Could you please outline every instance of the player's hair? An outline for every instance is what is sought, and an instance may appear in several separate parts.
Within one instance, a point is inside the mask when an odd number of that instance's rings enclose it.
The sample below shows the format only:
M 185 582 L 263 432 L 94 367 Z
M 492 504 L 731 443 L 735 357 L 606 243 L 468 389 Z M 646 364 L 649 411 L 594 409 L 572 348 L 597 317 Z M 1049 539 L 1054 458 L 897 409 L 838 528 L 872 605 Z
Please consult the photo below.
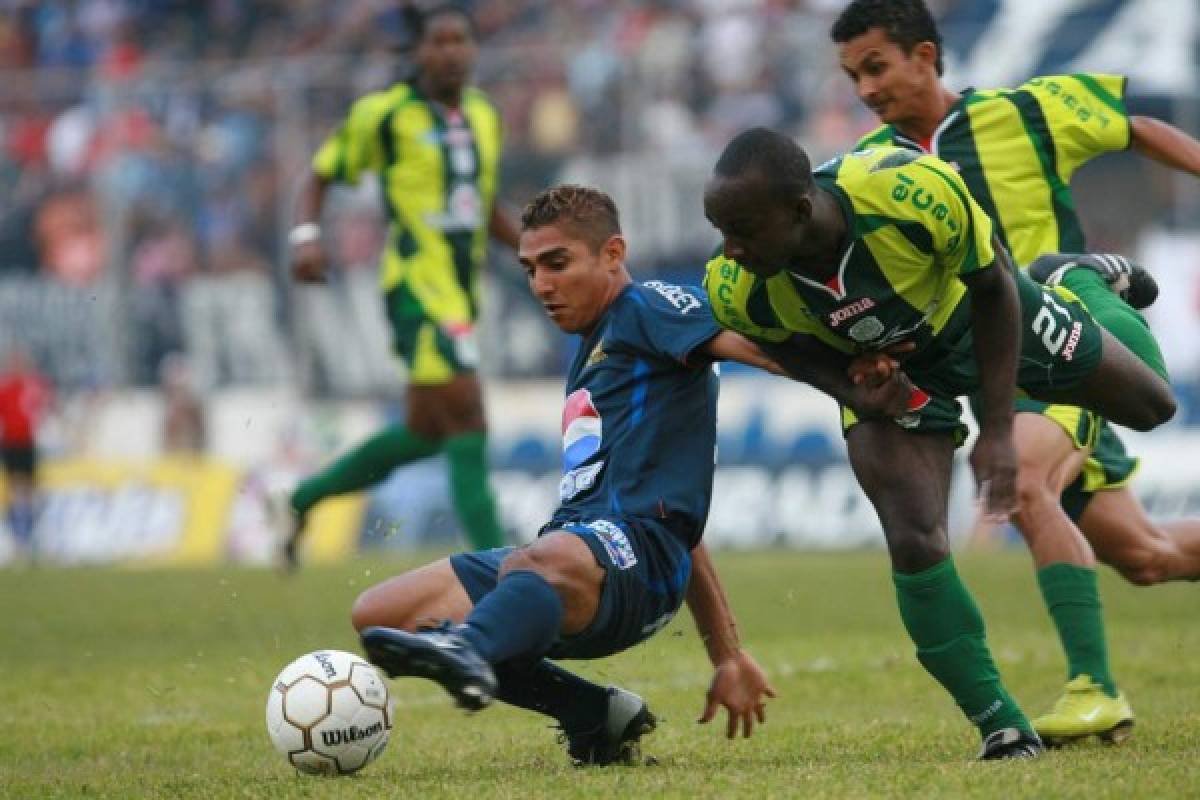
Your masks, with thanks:
M 944 70 L 942 38 L 930 11 L 923 0 L 854 0 L 841 13 L 833 24 L 830 34 L 833 41 L 840 44 L 863 35 L 873 28 L 882 28 L 888 40 L 899 46 L 909 55 L 918 43 L 929 41 L 936 46 L 935 68 L 938 75 L 942 75 Z
M 526 231 L 552 225 L 563 226 L 588 244 L 593 252 L 597 252 L 612 236 L 621 234 L 619 215 L 615 203 L 609 195 L 597 189 L 578 185 L 565 184 L 551 187 L 541 192 L 526 205 L 521 216 L 522 231 Z
M 472 38 L 478 41 L 478 31 L 474 19 L 466 9 L 452 2 L 438 2 L 418 8 L 415 3 L 404 6 L 404 19 L 410 30 L 414 46 L 420 43 L 431 26 L 432 22 L 439 17 L 447 15 L 456 15 L 465 20 Z
M 714 167 L 714 174 L 721 177 L 737 178 L 753 172 L 765 179 L 773 193 L 781 199 L 789 199 L 810 193 L 814 185 L 810 161 L 804 150 L 791 138 L 775 131 L 758 126 L 738 134 L 725 148 Z

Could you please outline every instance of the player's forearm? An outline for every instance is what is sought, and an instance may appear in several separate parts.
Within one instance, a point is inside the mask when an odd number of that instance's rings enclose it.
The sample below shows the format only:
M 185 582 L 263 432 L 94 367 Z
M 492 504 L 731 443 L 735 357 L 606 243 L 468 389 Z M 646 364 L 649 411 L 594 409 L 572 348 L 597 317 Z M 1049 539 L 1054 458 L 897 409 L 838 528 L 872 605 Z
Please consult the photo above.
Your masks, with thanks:
M 996 264 L 973 278 L 968 285 L 974 335 L 974 352 L 978 368 L 983 411 L 979 421 L 982 429 L 999 432 L 1011 429 L 1012 424 L 1018 350 L 1021 337 L 1019 324 L 1020 308 L 1015 282 L 1008 268 L 1008 259 L 998 247 Z
M 298 227 L 302 225 L 319 223 L 322 209 L 329 182 L 314 172 L 310 171 L 298 195 L 293 215 L 293 225 Z
M 712 664 L 717 666 L 740 649 L 736 623 L 714 565 L 704 544 L 700 543 L 692 552 L 692 570 L 686 597 L 686 601 Z
M 715 361 L 731 361 L 740 363 L 782 376 L 786 376 L 786 372 L 755 343 L 738 333 L 726 330 L 719 333 L 707 342 L 701 349 L 708 358 Z
M 1135 116 L 1130 119 L 1132 135 L 1132 146 L 1137 152 L 1166 166 L 1200 177 L 1200 141 L 1169 123 L 1151 117 Z
M 790 378 L 806 383 L 827 394 L 843 405 L 854 407 L 854 385 L 848 374 L 850 358 L 819 341 L 815 337 L 797 334 L 787 342 L 779 344 L 764 343 L 763 348 L 772 361 Z

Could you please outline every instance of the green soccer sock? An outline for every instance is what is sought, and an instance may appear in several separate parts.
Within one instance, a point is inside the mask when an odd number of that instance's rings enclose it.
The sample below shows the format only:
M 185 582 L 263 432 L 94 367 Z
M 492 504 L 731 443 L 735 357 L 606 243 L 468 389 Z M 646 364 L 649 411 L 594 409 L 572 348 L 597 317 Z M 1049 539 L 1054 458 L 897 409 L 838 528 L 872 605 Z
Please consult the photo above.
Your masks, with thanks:
M 1161 377 L 1169 382 L 1169 377 L 1161 351 L 1143 316 L 1123 301 L 1112 289 L 1103 277 L 1090 269 L 1077 267 L 1068 271 L 1060 283 L 1075 294 L 1084 304 L 1099 324 L 1105 328 Z
M 984 621 L 971 596 L 957 574 L 952 557 L 917 574 L 893 573 L 900 613 L 905 626 L 916 646 L 918 661 L 952 696 L 962 711 L 984 736 L 1002 728 L 1015 727 L 1031 732 L 1030 723 L 1003 685 L 986 643 Z
M 1099 597 L 1096 570 L 1066 563 L 1055 563 L 1038 570 L 1037 578 L 1045 603 L 1057 630 L 1068 660 L 1068 681 L 1084 673 L 1113 697 L 1118 693 L 1110 671 L 1101 604 Z
M 392 426 L 376 434 L 342 456 L 324 469 L 300 483 L 291 495 L 290 501 L 294 510 L 302 516 L 323 499 L 356 491 L 375 485 L 387 477 L 396 467 L 434 455 L 441 449 L 438 443 L 421 437 L 401 426 Z
M 497 516 L 494 499 L 488 482 L 486 436 L 481 432 L 472 432 L 457 435 L 446 440 L 444 449 L 448 460 L 452 496 L 455 508 L 471 545 L 476 551 L 503 546 L 505 537 Z

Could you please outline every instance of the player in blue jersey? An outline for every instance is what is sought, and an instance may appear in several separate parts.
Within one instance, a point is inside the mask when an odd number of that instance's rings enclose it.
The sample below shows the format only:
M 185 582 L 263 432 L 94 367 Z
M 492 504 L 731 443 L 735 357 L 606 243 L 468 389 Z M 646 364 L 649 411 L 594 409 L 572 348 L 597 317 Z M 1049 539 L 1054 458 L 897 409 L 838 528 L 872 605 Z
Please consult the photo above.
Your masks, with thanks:
M 629 691 L 590 683 L 548 660 L 601 658 L 634 646 L 665 626 L 686 599 L 715 669 L 702 721 L 711 720 L 721 705 L 728 710 L 727 735 L 751 734 L 755 721 L 763 722 L 765 697 L 775 696 L 762 671 L 739 644 L 733 616 L 701 538 L 713 486 L 718 381 L 711 362 L 727 358 L 769 369 L 774 366 L 752 342 L 717 325 L 703 292 L 656 281 L 634 284 L 625 266 L 626 249 L 615 206 L 607 195 L 587 187 L 561 186 L 542 192 L 523 212 L 519 254 L 533 292 L 557 327 L 582 337 L 567 377 L 560 504 L 531 545 L 457 554 L 367 589 L 354 606 L 353 619 L 368 657 L 392 676 L 419 676 L 439 682 L 464 709 L 481 710 L 494 698 L 556 718 L 566 734 L 571 757 L 583 764 L 633 763 L 639 738 L 656 724 L 644 701 Z

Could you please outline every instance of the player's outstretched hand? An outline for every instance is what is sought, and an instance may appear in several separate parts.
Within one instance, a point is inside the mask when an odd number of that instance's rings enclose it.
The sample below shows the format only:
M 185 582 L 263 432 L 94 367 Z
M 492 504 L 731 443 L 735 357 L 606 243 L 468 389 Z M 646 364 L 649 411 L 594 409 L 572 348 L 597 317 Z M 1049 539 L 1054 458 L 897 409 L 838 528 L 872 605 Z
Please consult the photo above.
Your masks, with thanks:
M 976 479 L 982 511 L 985 520 L 991 523 L 999 523 L 1007 520 L 1018 508 L 1016 489 L 1017 457 L 1011 434 L 1008 430 L 990 431 L 985 428 L 980 433 L 969 459 Z
M 723 706 L 728 712 L 726 735 L 731 739 L 736 737 L 739 725 L 747 738 L 751 736 L 755 720 L 765 724 L 765 699 L 776 697 L 775 691 L 769 684 L 765 674 L 749 654 L 739 649 L 717 665 L 713 678 L 707 693 L 705 710 L 697 722 L 704 724 L 711 721 L 715 716 L 719 707 Z
M 292 254 L 291 269 L 293 277 L 297 282 L 306 283 L 324 283 L 326 279 L 326 267 L 327 261 L 323 247 L 319 241 L 311 241 L 300 244 L 293 248 Z

